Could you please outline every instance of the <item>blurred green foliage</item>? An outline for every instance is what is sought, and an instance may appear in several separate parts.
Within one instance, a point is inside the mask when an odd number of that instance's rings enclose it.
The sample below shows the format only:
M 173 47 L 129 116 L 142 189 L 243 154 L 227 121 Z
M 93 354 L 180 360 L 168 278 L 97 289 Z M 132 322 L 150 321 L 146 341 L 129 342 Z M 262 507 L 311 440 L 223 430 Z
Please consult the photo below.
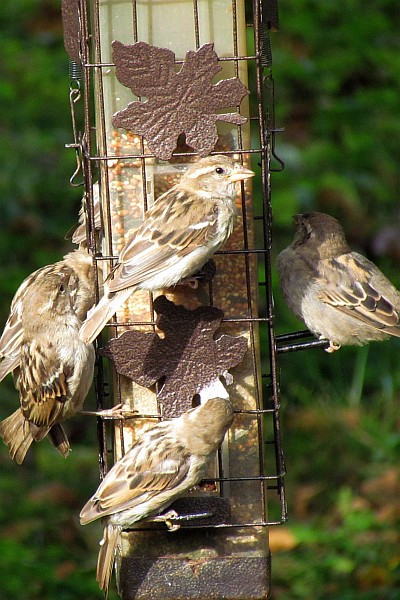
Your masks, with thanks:
M 287 525 L 271 530 L 274 600 L 395 600 L 400 588 L 400 493 L 399 342 L 394 340 L 360 349 L 343 349 L 331 357 L 319 349 L 279 357 L 283 406 L 282 417 L 288 474 L 287 481 L 290 519 Z M 345 2 L 320 2 L 316 0 L 280 0 L 281 32 L 271 34 L 276 92 L 276 124 L 286 128 L 277 138 L 277 151 L 287 164 L 284 172 L 272 176 L 275 254 L 292 239 L 291 214 L 307 209 L 327 211 L 340 219 L 352 245 L 375 261 L 400 288 L 399 166 L 400 162 L 400 39 L 398 33 L 400 6 L 396 0 L 349 0 Z M 0 324 L 5 322 L 12 296 L 22 279 L 36 268 L 60 258 L 71 246 L 62 238 L 75 219 L 82 192 L 67 183 L 75 167 L 74 152 L 63 147 L 72 140 L 69 104 L 68 60 L 63 47 L 59 0 L 16 0 L 0 3 L 0 39 L 3 57 L 0 63 L 0 210 L 2 214 L 0 244 Z M 0 596 L 12 600 L 94 599 L 101 597 L 94 575 L 100 526 L 80 527 L 77 514 L 98 483 L 96 442 L 93 422 L 82 417 L 67 423 L 74 450 L 66 462 L 45 442 L 35 445 L 21 468 L 10 462 L 5 448 L 0 446 Z M 303 327 L 283 305 L 274 272 L 277 332 L 282 333 Z M 10 378 L 1 384 L 0 419 L 15 409 L 16 395 Z
M 399 340 L 373 345 L 366 348 L 344 348 L 331 357 L 319 349 L 279 357 L 283 406 L 282 417 L 287 466 L 289 523 L 271 532 L 273 559 L 273 598 L 281 600 L 395 600 L 400 588 L 400 470 L 400 411 Z M 352 246 L 376 262 L 399 288 L 400 241 L 399 202 L 400 180 L 400 40 L 395 23 L 399 22 L 400 6 L 394 1 L 353 0 L 343 3 L 302 0 L 280 0 L 281 31 L 272 35 L 277 112 L 276 125 L 286 127 L 277 142 L 277 151 L 286 163 L 285 172 L 272 176 L 272 199 L 274 211 L 274 253 L 279 252 L 294 237 L 289 215 L 306 210 L 318 210 L 332 214 L 341 221 Z M 282 302 L 275 274 L 276 324 L 279 333 L 303 328 Z
M 0 203 L 2 230 L 0 241 L 1 295 L 5 300 L 16 289 L 22 278 L 38 267 L 58 259 L 68 247 L 63 239 L 69 224 L 74 222 L 81 192 L 68 186 L 68 179 L 74 168 L 74 151 L 64 149 L 64 144 L 72 141 L 69 104 L 68 60 L 63 46 L 59 1 L 20 0 L 15 2 L 2 2 L 0 8 L 0 38 L 2 57 L 0 65 L 0 131 L 2 142 L 0 146 Z M 1 317 L 6 317 L 7 303 L 2 301 Z

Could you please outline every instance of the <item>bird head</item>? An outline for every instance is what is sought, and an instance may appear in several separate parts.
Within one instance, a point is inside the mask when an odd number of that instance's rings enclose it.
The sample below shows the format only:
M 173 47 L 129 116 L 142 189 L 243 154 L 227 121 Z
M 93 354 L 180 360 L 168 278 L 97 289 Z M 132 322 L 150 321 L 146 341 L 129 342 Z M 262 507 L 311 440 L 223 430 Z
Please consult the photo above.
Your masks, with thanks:
M 57 314 L 64 314 L 70 311 L 72 306 L 72 302 L 69 287 L 70 274 L 61 272 L 47 273 L 45 278 L 39 278 L 30 285 L 29 302 L 24 303 L 24 309 L 21 315 L 22 323 L 35 322 L 40 315 L 48 319 Z
M 333 216 L 318 212 L 309 212 L 295 215 L 293 219 L 296 229 L 295 237 L 293 243 L 294 246 L 302 246 L 317 250 L 320 258 L 331 258 L 349 251 L 350 249 L 348 245 L 342 228 L 339 222 Z
M 181 180 L 183 185 L 188 184 L 198 193 L 207 197 L 222 197 L 229 196 L 233 197 L 235 193 L 235 183 L 253 177 L 256 173 L 237 162 L 226 156 L 220 155 L 213 155 L 200 160 L 192 165 L 186 172 Z

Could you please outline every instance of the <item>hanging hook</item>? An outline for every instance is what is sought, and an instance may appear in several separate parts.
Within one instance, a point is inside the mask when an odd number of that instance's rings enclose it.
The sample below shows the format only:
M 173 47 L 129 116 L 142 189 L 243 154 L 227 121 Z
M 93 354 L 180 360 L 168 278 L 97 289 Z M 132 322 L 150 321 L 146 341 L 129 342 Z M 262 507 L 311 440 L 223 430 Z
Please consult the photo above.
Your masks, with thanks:
M 276 133 L 280 133 L 284 131 L 284 128 L 277 128 L 275 125 L 275 93 L 274 82 L 270 68 L 267 74 L 263 77 L 263 82 L 269 101 L 267 101 L 267 125 L 266 129 L 267 135 L 271 135 L 271 156 L 278 162 L 278 166 L 269 168 L 273 172 L 280 172 L 284 170 L 285 164 L 282 158 L 277 153 L 275 144 L 276 142 Z
M 69 64 L 70 86 L 69 96 L 73 137 L 73 143 L 64 145 L 67 148 L 74 148 L 76 157 L 76 167 L 69 181 L 72 187 L 79 187 L 83 185 L 83 181 L 76 183 L 75 179 L 82 169 L 81 148 L 80 137 L 77 130 L 75 106 L 81 98 L 81 85 L 80 80 L 82 76 L 82 69 L 81 65 L 70 60 Z

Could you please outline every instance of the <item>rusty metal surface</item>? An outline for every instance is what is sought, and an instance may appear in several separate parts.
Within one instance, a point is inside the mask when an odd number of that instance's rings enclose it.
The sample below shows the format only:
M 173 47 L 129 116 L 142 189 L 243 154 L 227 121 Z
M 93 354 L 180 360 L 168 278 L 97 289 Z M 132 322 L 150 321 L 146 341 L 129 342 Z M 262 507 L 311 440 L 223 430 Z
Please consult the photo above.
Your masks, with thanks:
M 62 0 L 61 7 L 64 38 L 64 46 L 71 60 L 75 63 L 80 63 L 79 26 L 78 4 L 78 0 Z
M 229 123 L 244 124 L 248 119 L 237 113 L 226 113 L 222 114 L 217 111 L 230 106 L 240 105 L 241 101 L 249 92 L 243 83 L 237 78 L 223 79 L 213 86 L 212 79 L 222 69 L 212 43 L 205 44 L 195 52 L 189 50 L 186 54 L 185 60 L 179 72 L 175 72 L 175 56 L 172 51 L 140 42 L 133 45 L 125 45 L 115 39 L 113 43 L 113 59 L 116 65 L 116 77 L 124 85 L 130 88 L 137 97 L 146 96 L 146 101 L 135 100 L 114 115 L 113 123 L 116 128 L 125 128 L 145 137 L 151 151 L 159 158 L 169 161 L 177 144 L 178 136 L 182 133 L 186 133 L 186 142 L 202 156 L 206 156 L 215 149 L 218 138 L 216 121 L 220 120 Z
M 124 558 L 121 565 L 120 574 L 120 593 L 123 600 L 152 600 L 157 597 L 166 600 L 267 600 L 270 596 L 270 556 L 263 558 L 248 558 L 244 557 L 230 558 L 201 558 L 197 559 L 177 558 L 164 558 L 152 559 L 140 558 L 134 559 Z
M 162 339 L 157 333 L 147 333 L 134 330 L 125 332 L 118 338 L 111 339 L 100 352 L 111 359 L 118 373 L 128 377 L 144 387 L 151 387 L 162 379 L 162 385 L 157 392 L 158 403 L 162 405 L 161 415 L 165 418 L 173 418 L 192 408 L 192 399 L 195 394 L 200 394 L 204 387 L 221 376 L 226 375 L 227 371 L 241 362 L 247 349 L 247 340 L 243 337 L 221 335 L 217 333 L 224 313 L 216 307 L 206 306 L 189 310 L 170 301 L 164 296 L 158 296 L 154 302 L 154 309 L 158 315 L 156 324 L 164 335 Z

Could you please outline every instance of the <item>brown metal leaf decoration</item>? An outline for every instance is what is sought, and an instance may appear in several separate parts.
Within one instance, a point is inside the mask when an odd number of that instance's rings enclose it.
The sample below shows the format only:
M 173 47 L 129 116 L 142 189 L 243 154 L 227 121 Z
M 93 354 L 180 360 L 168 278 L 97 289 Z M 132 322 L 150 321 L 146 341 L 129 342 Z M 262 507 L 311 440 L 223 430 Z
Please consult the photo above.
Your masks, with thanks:
M 247 340 L 243 337 L 224 335 L 214 338 L 223 317 L 222 311 L 216 307 L 204 306 L 189 310 L 168 300 L 165 296 L 159 296 L 154 302 L 154 308 L 158 314 L 157 325 L 165 335 L 163 339 L 154 333 L 146 333 L 134 330 L 125 332 L 118 338 L 110 340 L 101 352 L 113 361 L 117 372 L 128 377 L 143 387 L 151 387 L 157 382 L 163 382 L 157 394 L 157 400 L 163 404 L 163 413 L 165 418 L 177 416 L 192 407 L 192 398 L 221 376 L 226 376 L 228 370 L 241 362 L 247 349 Z
M 80 55 L 79 32 L 79 17 L 78 0 L 62 0 L 61 5 L 61 9 L 64 37 L 64 45 L 70 59 L 77 64 L 81 63 Z
M 238 113 L 219 114 L 217 111 L 233 106 L 238 106 L 242 99 L 250 92 L 238 78 L 224 79 L 214 85 L 211 80 L 221 69 L 212 43 L 203 45 L 198 51 L 188 51 L 184 62 L 179 72 L 175 72 L 175 55 L 172 51 L 140 42 L 130 45 L 125 45 L 115 40 L 112 44 L 117 79 L 125 86 L 130 88 L 135 95 L 146 99 L 132 102 L 125 108 L 114 115 L 112 121 L 114 127 L 130 130 L 137 135 L 143 135 L 146 139 L 150 150 L 158 157 L 168 161 L 176 147 L 178 136 L 185 132 L 187 143 L 202 156 L 206 156 L 213 150 L 218 139 L 216 121 L 224 121 L 239 125 L 248 121 Z

